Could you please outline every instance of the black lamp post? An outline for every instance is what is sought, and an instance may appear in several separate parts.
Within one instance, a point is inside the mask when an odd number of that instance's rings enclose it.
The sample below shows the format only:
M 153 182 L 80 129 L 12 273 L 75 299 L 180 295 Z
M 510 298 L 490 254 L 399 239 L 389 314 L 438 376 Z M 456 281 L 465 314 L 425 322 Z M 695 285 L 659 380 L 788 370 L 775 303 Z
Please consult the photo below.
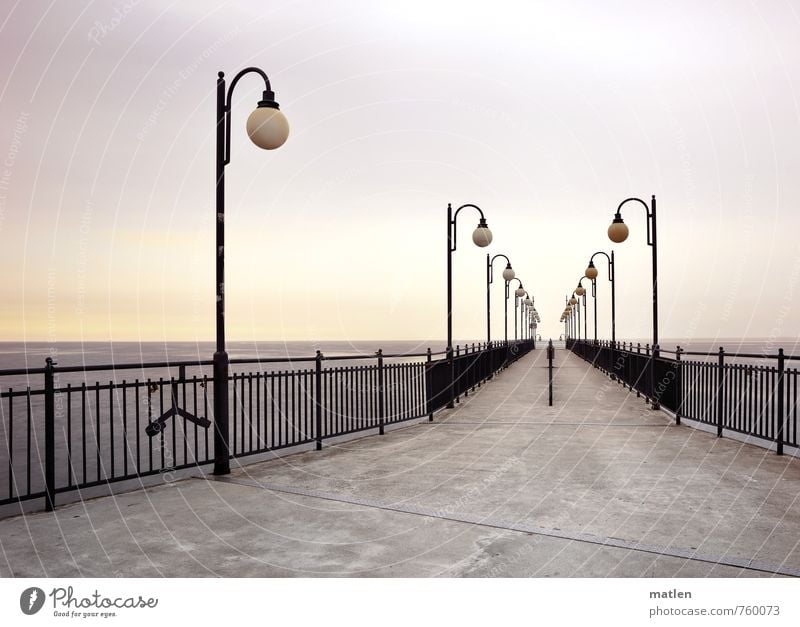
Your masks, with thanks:
M 502 274 L 506 284 L 515 277 L 515 273 L 507 256 L 503 254 L 497 254 L 492 257 L 487 252 L 487 310 L 487 343 L 491 341 L 491 310 L 490 287 L 493 282 L 493 263 L 499 256 L 506 260 L 507 264 Z
M 574 292 L 569 300 L 569 304 L 573 307 L 573 309 L 576 314 L 576 319 L 575 332 L 576 338 L 579 342 L 581 338 L 580 333 L 580 302 Z
M 612 250 L 610 255 L 602 251 L 598 251 L 591 256 L 588 266 L 585 271 L 585 276 L 589 278 L 594 282 L 599 273 L 593 261 L 594 257 L 598 255 L 602 255 L 606 257 L 608 265 L 608 278 L 611 283 L 611 337 L 612 345 L 616 342 L 615 326 L 615 278 L 614 251 Z
M 230 472 L 228 379 L 229 361 L 225 343 L 224 237 L 225 188 L 224 183 L 225 166 L 230 162 L 232 92 L 241 78 L 250 73 L 258 74 L 264 82 L 264 91 L 256 109 L 250 115 L 245 126 L 251 141 L 261 148 L 269 150 L 279 148 L 288 139 L 289 129 L 288 122 L 280 110 L 266 74 L 259 68 L 249 67 L 236 74 L 227 90 L 223 72 L 218 72 L 216 114 L 216 238 L 215 249 L 216 269 L 215 282 L 216 304 L 216 351 L 213 357 L 213 378 L 215 427 L 214 436 L 214 474 L 226 474 Z
M 520 279 L 515 277 L 516 278 L 512 280 L 517 280 L 518 286 L 514 292 L 515 296 L 514 301 L 514 339 L 517 340 L 518 338 L 518 322 L 517 324 L 518 299 L 526 294 L 526 292 Z M 510 282 L 507 282 L 506 293 L 506 298 L 510 297 L 509 296 L 510 290 Z
M 579 297 L 579 301 L 582 297 L 582 299 L 584 310 L 584 341 L 588 341 L 588 333 L 587 329 L 588 321 L 588 309 L 586 305 L 586 291 L 582 284 L 583 278 L 590 278 L 584 275 L 584 276 L 580 278 L 577 286 L 574 293 Z M 596 302 L 595 304 L 595 315 L 596 313 Z M 596 314 L 595 319 L 596 321 Z
M 647 243 L 652 249 L 652 296 L 653 348 L 651 356 L 650 379 L 653 397 L 651 405 L 652 409 L 658 409 L 660 406 L 655 395 L 655 362 L 659 355 L 658 320 L 657 260 L 657 233 L 656 200 L 655 195 L 652 195 L 650 205 L 638 198 L 627 198 L 620 203 L 612 222 L 608 229 L 608 235 L 611 241 L 618 243 L 624 242 L 628 238 L 629 230 L 621 215 L 621 209 L 627 202 L 635 202 L 640 204 L 645 208 L 647 223 Z
M 529 313 L 533 303 L 531 298 L 527 291 L 522 288 L 522 284 L 520 284 L 520 290 L 516 290 L 521 302 L 520 305 L 520 339 L 527 339 L 525 332 L 527 326 L 530 326 L 525 322 L 529 322 Z M 522 294 L 518 294 L 521 289 L 523 293 Z
M 447 408 L 454 408 L 454 365 L 452 339 L 452 253 L 456 250 L 457 242 L 457 216 L 462 209 L 471 208 L 477 210 L 480 216 L 479 223 L 472 236 L 474 244 L 480 247 L 487 247 L 492 242 L 492 234 L 488 226 L 482 210 L 474 204 L 465 204 L 459 207 L 453 212 L 452 205 L 448 203 L 447 214 L 447 342 L 446 353 L 449 364 L 450 378 L 450 393 Z

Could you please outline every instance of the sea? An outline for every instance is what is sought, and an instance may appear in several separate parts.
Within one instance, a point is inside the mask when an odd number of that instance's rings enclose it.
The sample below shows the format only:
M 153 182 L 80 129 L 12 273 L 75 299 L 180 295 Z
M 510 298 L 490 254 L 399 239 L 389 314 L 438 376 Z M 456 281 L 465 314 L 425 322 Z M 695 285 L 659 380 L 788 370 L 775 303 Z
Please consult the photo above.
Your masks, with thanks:
M 29 342 L 0 342 L 0 371 L 12 369 L 39 369 L 44 367 L 46 358 L 51 356 L 60 367 L 135 364 L 158 362 L 194 362 L 210 360 L 215 350 L 215 342 L 162 342 L 153 341 L 131 342 Z M 268 359 L 292 360 L 275 364 L 275 368 L 309 367 L 318 349 L 326 358 L 335 357 L 363 358 L 347 360 L 347 365 L 358 365 L 371 362 L 379 348 L 386 355 L 414 355 L 405 359 L 397 357 L 398 361 L 425 360 L 417 354 L 425 353 L 430 348 L 434 354 L 444 351 L 446 342 L 401 340 L 361 340 L 357 341 L 324 340 L 320 341 L 234 341 L 226 344 L 230 359 L 267 360 L 265 364 L 255 364 L 253 369 L 270 370 Z M 671 338 L 661 341 L 662 351 L 674 351 L 679 344 L 684 351 L 714 353 L 722 346 L 727 354 L 740 353 L 759 355 L 775 355 L 780 347 L 786 354 L 800 356 L 800 338 L 795 337 L 745 338 Z M 19 384 L 27 379 L 24 375 L 9 377 L 0 375 L 0 387 Z M 453 342 L 462 347 L 480 344 L 480 340 L 457 340 Z M 632 339 L 633 344 L 640 343 L 643 350 L 649 339 Z M 247 368 L 243 365 L 239 365 L 240 371 Z M 557 346 L 564 346 L 559 342 L 555 337 Z

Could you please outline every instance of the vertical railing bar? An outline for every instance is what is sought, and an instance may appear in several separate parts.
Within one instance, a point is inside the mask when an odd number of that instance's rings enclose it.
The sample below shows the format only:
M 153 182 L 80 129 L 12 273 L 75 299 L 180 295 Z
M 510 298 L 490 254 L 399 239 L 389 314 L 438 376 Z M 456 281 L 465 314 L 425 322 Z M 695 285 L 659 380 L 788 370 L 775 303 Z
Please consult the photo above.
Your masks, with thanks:
M 27 386 L 26 396 L 27 428 L 27 460 L 26 467 L 27 465 L 26 476 L 26 495 L 31 494 L 31 445 L 32 423 L 31 391 L 29 386 Z
M 777 395 L 778 395 L 777 404 L 777 412 L 776 422 L 777 430 L 776 434 L 777 444 L 777 455 L 783 455 L 784 431 L 785 418 L 784 409 L 784 391 L 785 359 L 784 352 L 781 347 L 778 352 Z
M 285 416 L 283 414 L 283 409 L 282 405 L 283 399 L 283 379 L 284 381 L 283 371 L 279 370 L 278 369 L 277 391 L 278 428 L 278 440 L 279 446 L 282 446 L 284 442 L 284 436 L 283 436 Z
M 760 367 L 760 404 L 759 411 L 761 416 L 760 421 L 759 435 L 766 435 L 767 431 L 766 422 L 767 422 L 766 403 L 766 390 L 768 386 L 768 377 L 765 367 Z
M 159 432 L 160 444 L 160 468 L 165 469 L 165 429 L 163 429 Z M 159 415 L 163 415 L 164 411 L 163 392 L 164 382 L 163 377 L 159 377 Z
M 183 454 L 183 463 L 188 464 L 188 436 L 189 432 L 187 419 L 182 416 Z M 186 385 L 187 381 L 185 372 L 185 368 L 181 368 L 179 372 L 179 377 L 181 380 L 181 388 L 182 406 L 185 410 L 187 407 Z M 177 421 L 178 417 L 176 415 L 173 420 Z M 177 463 L 172 465 L 178 465 Z
M 245 391 L 247 374 L 243 371 L 239 376 L 240 393 L 239 396 L 239 417 L 240 421 L 239 434 L 241 442 L 239 452 L 243 454 L 247 453 L 246 442 L 247 437 L 245 425 L 246 419 L 246 398 Z
M 385 417 L 384 382 L 384 361 L 382 349 L 378 349 L 377 354 L 378 382 L 378 410 L 379 432 L 381 436 L 385 433 Z
M 73 487 L 73 478 L 77 483 L 77 477 L 73 477 L 74 471 L 72 459 L 72 384 L 68 382 L 67 387 L 67 449 L 68 471 L 68 487 Z
M 207 374 L 203 373 L 202 387 L 203 391 L 203 399 L 204 415 L 207 419 L 209 415 L 208 394 L 208 379 Z M 209 441 L 208 437 L 209 429 L 204 429 L 204 446 L 205 456 L 204 461 L 207 461 L 211 459 L 209 452 Z
M 233 417 L 232 423 L 233 431 L 233 435 L 232 439 L 233 449 L 232 454 L 233 452 L 234 457 L 237 453 L 238 438 L 237 417 L 239 413 L 238 410 L 237 387 L 237 375 L 235 372 L 231 374 L 232 380 L 233 403 L 232 407 Z
M 13 388 L 9 386 L 8 390 L 9 394 L 8 399 L 9 411 L 8 409 L 9 423 L 9 427 L 8 429 L 9 437 L 7 445 L 8 453 L 8 495 L 10 499 L 14 496 L 14 481 L 15 475 L 13 465 L 14 441 L 14 431 L 13 427 L 14 423 L 13 410 Z
M 101 476 L 101 439 L 100 426 L 101 428 L 100 419 L 100 386 L 99 381 L 95 383 L 95 433 L 96 455 L 96 479 L 99 483 Z
M 355 374 L 353 367 L 347 367 L 348 405 L 348 431 L 354 431 L 357 427 L 357 414 L 355 406 L 356 397 L 355 396 L 354 382 Z
M 115 386 L 113 381 L 109 381 L 108 397 L 109 399 L 109 419 L 110 463 L 110 477 L 112 480 L 115 476 L 115 448 L 114 415 L 113 409 L 114 401 L 114 394 Z M 109 473 L 105 472 L 107 480 L 109 477 Z
M 123 476 L 128 476 L 128 458 L 129 454 L 127 420 L 127 389 L 126 380 L 122 379 L 122 417 L 123 437 L 122 441 L 123 455 Z
M 45 471 L 44 475 L 45 483 L 45 511 L 53 511 L 55 507 L 55 410 L 54 362 L 50 356 L 46 360 L 45 376 L 45 458 L 44 463 Z
M 333 405 L 333 418 L 334 426 L 333 433 L 337 435 L 342 433 L 343 429 L 343 425 L 341 405 L 341 375 L 340 371 L 341 367 L 336 366 L 332 371 Z
M 270 414 L 271 412 L 270 427 L 271 438 L 270 447 L 273 448 L 277 448 L 276 441 L 276 419 L 275 415 L 276 411 L 275 382 L 275 370 L 269 374 L 270 380 Z M 279 431 L 278 432 L 278 442 L 280 438 Z
M 314 382 L 314 409 L 316 450 L 321 450 L 323 437 L 322 428 L 322 362 L 322 354 L 320 350 L 317 350 L 315 359 Z
M 177 433 L 180 417 L 176 414 L 171 421 L 172 444 L 171 449 L 171 462 L 170 467 L 174 467 L 178 465 L 179 461 L 177 458 L 179 448 L 177 442 Z M 170 377 L 170 407 L 177 408 L 180 402 L 178 388 L 181 375 L 179 374 L 177 378 L 171 374 Z M 185 421 L 183 429 L 185 439 Z M 182 405 L 185 407 L 185 403 Z
M 192 382 L 192 388 L 193 408 L 192 413 L 198 417 L 197 380 L 197 375 L 193 373 Z M 199 453 L 199 445 L 198 440 L 199 433 L 197 423 L 194 427 L 193 453 L 194 457 L 194 463 L 196 464 L 200 462 Z
M 256 442 L 257 444 L 256 449 L 261 450 L 265 447 L 261 437 L 261 380 L 263 377 L 263 372 L 256 372 L 256 383 L 255 387 L 256 391 Z
M 81 388 L 81 400 L 82 440 L 82 479 L 85 484 L 87 480 L 86 445 L 86 384 L 83 380 Z
M 338 423 L 337 432 L 341 434 L 346 430 L 346 420 L 344 412 L 344 376 L 342 367 L 337 367 L 337 419 Z
M 287 411 L 291 411 L 290 415 L 292 428 L 292 444 L 297 443 L 297 435 L 299 423 L 298 422 L 298 416 L 296 396 L 295 371 L 291 371 L 290 378 L 291 376 L 291 410 L 289 410 L 287 405 Z
M 248 418 L 248 452 L 253 452 L 253 388 L 252 390 L 253 374 L 251 370 L 248 375 L 247 385 L 248 389 L 248 410 L 247 414 Z
M 335 421 L 334 412 L 334 386 L 332 368 L 327 368 L 324 373 L 324 383 L 325 387 L 324 391 L 325 401 L 325 436 L 331 436 L 335 434 L 335 429 L 334 425 Z

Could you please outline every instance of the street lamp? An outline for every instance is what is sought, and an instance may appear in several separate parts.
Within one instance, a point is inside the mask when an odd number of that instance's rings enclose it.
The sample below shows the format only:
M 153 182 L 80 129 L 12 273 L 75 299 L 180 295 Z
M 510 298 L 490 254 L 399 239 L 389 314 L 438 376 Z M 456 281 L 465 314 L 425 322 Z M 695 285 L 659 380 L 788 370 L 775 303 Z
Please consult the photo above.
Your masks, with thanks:
M 449 202 L 447 210 L 447 341 L 446 354 L 449 362 L 450 378 L 450 393 L 447 408 L 454 408 L 454 366 L 452 340 L 452 253 L 456 250 L 457 242 L 457 217 L 460 211 L 466 208 L 476 209 L 480 216 L 478 224 L 472 235 L 473 243 L 480 247 L 487 247 L 492 242 L 492 234 L 488 226 L 482 210 L 474 204 L 465 204 L 459 207 L 453 212 L 452 206 Z
M 492 257 L 487 252 L 487 303 L 486 307 L 487 315 L 487 342 L 491 342 L 491 309 L 490 286 L 493 282 L 493 262 L 499 257 L 505 258 L 507 264 L 502 273 L 502 277 L 507 283 L 515 278 L 515 273 L 507 256 L 503 254 L 497 254 Z
M 515 277 L 513 280 L 517 281 L 519 285 L 515 290 L 514 323 L 515 324 L 514 331 L 514 340 L 518 339 L 517 315 L 518 299 L 526 294 L 526 292 L 520 279 Z M 507 335 L 507 301 L 510 295 L 510 283 L 507 281 L 506 286 L 506 341 L 508 340 Z
M 525 339 L 524 335 L 525 329 L 525 315 L 529 312 L 533 302 L 530 297 L 527 291 L 523 289 L 520 283 L 520 288 L 516 291 L 516 295 L 520 298 L 520 339 Z
M 590 258 L 589 263 L 585 271 L 585 276 L 593 281 L 593 287 L 599 272 L 592 260 L 598 255 L 602 255 L 607 258 L 608 270 L 608 278 L 611 283 L 611 337 L 612 345 L 616 342 L 615 326 L 615 278 L 614 251 L 612 250 L 610 255 L 602 251 L 595 252 Z
M 621 209 L 627 202 L 635 202 L 641 204 L 645 209 L 647 224 L 647 243 L 652 249 L 652 295 L 653 349 L 651 357 L 650 378 L 652 397 L 652 409 L 658 409 L 660 405 L 655 395 L 655 361 L 659 357 L 658 318 L 657 262 L 657 232 L 656 199 L 652 194 L 650 205 L 638 198 L 627 198 L 620 203 L 612 222 L 608 229 L 608 235 L 611 240 L 616 243 L 624 242 L 628 238 L 629 230 L 622 218 Z
M 246 125 L 247 134 L 256 146 L 269 150 L 279 148 L 289 136 L 289 125 L 276 100 L 267 75 L 259 68 L 249 67 L 236 74 L 227 90 L 223 71 L 218 73 L 216 112 L 216 232 L 215 253 L 216 265 L 215 282 L 216 304 L 216 351 L 213 357 L 213 379 L 215 424 L 214 439 L 214 474 L 221 475 L 230 473 L 228 373 L 229 375 L 229 358 L 226 351 L 225 334 L 224 244 L 225 187 L 224 182 L 225 168 L 230 161 L 232 94 L 240 79 L 250 73 L 258 74 L 264 82 L 265 88 L 255 110 L 249 116 Z
M 582 282 L 583 278 L 590 278 L 585 275 L 580 278 L 577 286 L 575 290 L 575 294 L 583 299 L 584 311 L 584 341 L 588 341 L 587 322 L 588 324 L 588 310 L 586 306 L 586 289 L 582 286 Z M 596 326 L 596 300 L 595 302 L 595 328 Z M 593 285 L 593 297 L 594 295 L 594 283 Z M 595 336 L 596 334 L 596 327 L 595 329 Z

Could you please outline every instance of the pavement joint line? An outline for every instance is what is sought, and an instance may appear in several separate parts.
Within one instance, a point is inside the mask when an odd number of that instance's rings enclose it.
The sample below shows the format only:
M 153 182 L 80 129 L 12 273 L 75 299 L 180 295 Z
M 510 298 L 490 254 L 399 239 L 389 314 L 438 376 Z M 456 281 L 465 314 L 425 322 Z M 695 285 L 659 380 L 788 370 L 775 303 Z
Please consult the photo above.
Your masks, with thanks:
M 668 428 L 675 425 L 654 425 L 630 423 L 592 423 L 570 422 L 538 422 L 524 421 L 520 422 L 514 421 L 456 421 L 446 420 L 439 422 L 432 422 L 421 423 L 430 426 L 467 425 L 480 425 L 484 426 L 503 425 L 517 425 L 524 426 L 528 425 L 539 426 L 581 426 L 614 427 L 635 427 L 658 428 Z
M 254 480 L 225 476 L 214 477 L 193 477 L 201 480 L 229 483 L 266 490 L 374 508 L 384 510 L 498 529 L 543 536 L 641 552 L 751 570 L 792 577 L 800 577 L 800 568 L 778 565 L 762 560 L 723 556 L 697 552 L 696 550 L 652 544 L 612 537 L 605 537 L 583 532 L 573 532 L 522 523 L 487 518 L 483 516 L 463 513 L 447 513 L 420 506 L 401 506 L 370 499 L 366 499 L 282 485 L 263 483 Z

